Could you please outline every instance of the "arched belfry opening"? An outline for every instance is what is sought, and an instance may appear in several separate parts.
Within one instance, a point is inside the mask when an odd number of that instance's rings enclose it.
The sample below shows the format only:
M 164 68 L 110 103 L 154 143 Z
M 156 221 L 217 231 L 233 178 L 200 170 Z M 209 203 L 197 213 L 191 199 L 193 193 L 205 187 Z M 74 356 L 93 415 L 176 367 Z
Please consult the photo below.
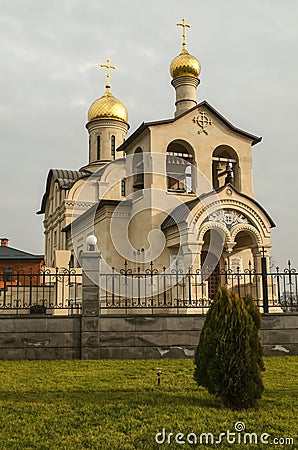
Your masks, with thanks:
M 195 191 L 195 176 L 193 168 L 195 161 L 193 149 L 187 142 L 181 141 L 173 141 L 168 145 L 166 155 L 167 187 L 168 191 L 172 191 L 182 193 L 191 193 Z
M 133 157 L 133 188 L 136 190 L 144 189 L 144 169 L 143 152 L 142 150 L 139 146 L 135 151 Z
M 241 191 L 240 169 L 239 164 L 239 159 L 236 151 L 232 147 L 225 145 L 220 145 L 213 151 L 212 158 L 212 180 L 213 188 L 216 189 L 225 185 L 229 183 L 233 184 L 237 190 Z

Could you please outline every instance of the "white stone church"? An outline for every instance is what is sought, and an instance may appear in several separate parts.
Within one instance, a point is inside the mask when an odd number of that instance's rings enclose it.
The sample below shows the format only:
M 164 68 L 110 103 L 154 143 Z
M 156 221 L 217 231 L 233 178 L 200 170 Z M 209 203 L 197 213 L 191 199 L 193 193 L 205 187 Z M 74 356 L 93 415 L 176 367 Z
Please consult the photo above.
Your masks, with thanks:
M 127 137 L 129 127 L 127 110 L 123 104 L 112 95 L 110 84 L 110 72 L 114 67 L 108 59 L 105 65 L 107 72 L 107 82 L 104 94 L 93 102 L 88 111 L 89 162 L 78 170 L 51 169 L 48 174 L 45 191 L 38 214 L 44 214 L 45 260 L 47 267 L 79 267 L 81 252 L 88 250 L 86 241 L 87 235 L 95 235 L 97 239 L 96 250 L 101 254 L 102 270 L 107 271 L 112 267 L 119 272 L 126 262 L 133 270 L 140 266 L 144 271 L 151 260 L 158 269 L 175 264 L 185 270 L 196 270 L 207 264 L 217 270 L 225 267 L 244 270 L 249 263 L 260 272 L 261 251 L 266 249 L 266 257 L 271 253 L 270 229 L 275 226 L 267 212 L 254 198 L 252 179 L 252 149 L 262 139 L 231 123 L 206 101 L 197 103 L 196 92 L 200 82 L 200 63 L 187 49 L 185 35 L 187 25 L 183 19 L 181 24 L 183 32 L 181 53 L 173 59 L 170 65 L 171 82 L 176 94 L 174 117 L 143 123 Z

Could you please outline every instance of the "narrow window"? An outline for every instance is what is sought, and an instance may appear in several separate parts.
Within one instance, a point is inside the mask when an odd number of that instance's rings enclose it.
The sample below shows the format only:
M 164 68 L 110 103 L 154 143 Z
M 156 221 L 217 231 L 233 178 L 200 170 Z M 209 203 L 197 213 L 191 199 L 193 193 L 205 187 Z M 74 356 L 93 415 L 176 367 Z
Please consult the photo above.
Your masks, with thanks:
M 111 153 L 112 159 L 115 159 L 115 137 L 113 134 L 111 137 Z
M 139 148 L 134 152 L 133 161 L 133 171 L 134 181 L 133 188 L 138 189 L 136 190 L 143 189 L 144 189 L 144 168 L 143 157 L 143 153 L 141 148 Z
M 121 196 L 126 196 L 126 180 L 124 179 L 122 179 L 121 184 Z
M 100 160 L 101 158 L 101 136 L 97 136 L 97 160 Z

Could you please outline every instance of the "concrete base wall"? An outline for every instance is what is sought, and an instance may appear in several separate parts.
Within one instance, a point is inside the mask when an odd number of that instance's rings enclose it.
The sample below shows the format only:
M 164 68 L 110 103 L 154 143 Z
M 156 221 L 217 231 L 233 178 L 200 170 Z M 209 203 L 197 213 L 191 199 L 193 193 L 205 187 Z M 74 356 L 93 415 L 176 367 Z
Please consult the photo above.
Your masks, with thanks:
M 204 322 L 206 316 L 201 315 L 157 316 L 149 316 L 139 315 L 130 317 L 118 316 L 108 316 L 96 318 L 88 318 L 89 327 L 94 329 L 82 332 L 83 359 L 127 359 L 192 358 L 194 354 Z M 298 355 L 298 315 L 275 314 L 271 315 L 263 315 L 261 334 L 265 355 Z
M 0 359 L 33 359 L 37 360 L 48 359 L 79 359 L 81 355 L 81 318 L 77 317 L 61 316 L 53 317 L 22 315 L 21 317 L 15 316 L 10 316 L 0 317 Z
M 127 359 L 192 358 L 205 320 L 205 316 L 195 315 L 167 315 L 101 316 L 91 315 L 86 317 L 70 316 L 47 317 L 43 316 L 10 316 L 0 317 L 0 359 Z M 263 316 L 261 335 L 264 346 L 265 355 L 298 355 L 298 314 L 269 314 Z
M 264 352 L 266 356 L 283 355 L 298 355 L 298 314 L 288 314 L 284 313 L 282 314 L 266 314 L 262 315 L 261 339 L 264 346 Z

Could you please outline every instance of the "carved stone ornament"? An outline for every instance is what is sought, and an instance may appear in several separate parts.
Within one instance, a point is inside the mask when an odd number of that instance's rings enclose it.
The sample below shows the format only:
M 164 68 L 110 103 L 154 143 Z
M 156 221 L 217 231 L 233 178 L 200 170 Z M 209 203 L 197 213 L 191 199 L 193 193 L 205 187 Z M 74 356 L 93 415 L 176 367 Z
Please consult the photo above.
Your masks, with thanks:
M 200 128 L 198 131 L 198 134 L 204 133 L 208 136 L 208 132 L 205 128 L 211 125 L 212 125 L 212 121 L 203 110 L 201 113 L 200 111 L 198 116 L 193 118 L 193 122 L 197 124 Z
M 209 215 L 209 217 L 204 221 L 218 222 L 224 224 L 229 230 L 234 226 L 240 224 L 250 224 L 250 221 L 242 214 L 235 210 L 219 210 Z

